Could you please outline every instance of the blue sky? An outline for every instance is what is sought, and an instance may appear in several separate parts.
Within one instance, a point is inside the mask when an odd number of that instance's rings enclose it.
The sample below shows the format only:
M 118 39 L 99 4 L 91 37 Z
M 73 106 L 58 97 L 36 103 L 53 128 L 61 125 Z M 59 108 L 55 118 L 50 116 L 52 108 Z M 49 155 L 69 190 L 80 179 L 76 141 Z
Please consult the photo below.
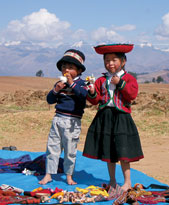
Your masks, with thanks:
M 129 43 L 140 44 L 144 43 L 158 47 L 169 48 L 169 0 L 90 0 L 0 0 L 0 45 L 20 44 L 22 42 L 31 42 L 46 47 L 56 47 L 63 44 L 69 43 L 84 42 L 87 44 L 95 45 L 108 42 L 115 43 Z

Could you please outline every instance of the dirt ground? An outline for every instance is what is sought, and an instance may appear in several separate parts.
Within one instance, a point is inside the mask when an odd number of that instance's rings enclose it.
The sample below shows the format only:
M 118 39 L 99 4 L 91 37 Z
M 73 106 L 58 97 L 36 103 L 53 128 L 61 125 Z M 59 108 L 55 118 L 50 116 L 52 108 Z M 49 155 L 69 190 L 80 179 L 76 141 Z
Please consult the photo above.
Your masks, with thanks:
M 54 115 L 54 106 L 48 106 L 45 100 L 47 92 L 52 88 L 56 80 L 57 79 L 33 77 L 0 77 L 0 149 L 5 146 L 16 146 L 18 150 L 29 151 L 45 151 L 46 149 L 47 136 L 49 131 L 52 119 Z M 138 97 L 137 97 L 132 106 L 132 116 L 138 128 L 145 158 L 137 162 L 132 163 L 130 167 L 140 171 L 164 183 L 169 185 L 169 104 L 168 106 L 169 98 L 169 84 L 140 84 Z M 85 111 L 82 121 L 82 131 L 78 148 L 82 152 L 87 130 L 96 112 L 96 108 L 88 106 Z

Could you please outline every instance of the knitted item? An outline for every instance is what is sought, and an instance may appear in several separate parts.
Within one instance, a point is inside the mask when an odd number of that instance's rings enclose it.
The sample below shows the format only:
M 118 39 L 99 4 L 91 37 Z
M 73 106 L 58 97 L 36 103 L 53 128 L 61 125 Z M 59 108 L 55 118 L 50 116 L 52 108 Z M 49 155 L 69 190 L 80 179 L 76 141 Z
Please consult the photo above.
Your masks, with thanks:
M 124 193 L 122 192 L 124 192 L 118 184 L 117 183 L 115 188 L 113 188 L 113 187 L 109 185 L 103 184 L 104 187 L 106 187 L 104 188 L 108 190 L 108 195 L 109 195 L 108 197 L 100 195 L 95 198 L 95 201 L 107 201 L 112 200 L 117 198 L 121 195 Z
M 19 195 L 15 192 L 7 190 L 3 191 L 5 190 L 0 190 L 0 196 L 17 196 Z
M 119 205 L 125 203 L 126 203 L 127 199 L 128 192 L 123 192 L 122 194 L 117 197 L 117 198 L 113 203 L 113 205 Z
M 19 193 L 20 194 L 24 192 L 24 190 L 10 185 L 3 184 L 0 186 L 0 190 L 8 191 L 6 190 L 11 191 L 12 191 L 16 193 Z
M 17 195 L 19 196 L 0 196 L 0 203 L 1 205 L 14 204 L 18 203 L 21 204 L 38 204 L 42 201 L 41 200 L 33 197 L 23 196 Z
M 80 203 L 80 204 L 92 202 L 94 203 L 95 202 L 94 198 L 96 197 L 87 197 L 85 194 L 81 193 L 70 192 L 64 191 L 64 195 L 59 195 L 57 198 L 57 199 L 59 202 L 60 203 L 69 202 L 76 203 Z
M 144 188 L 145 188 L 144 186 L 139 184 L 135 184 L 135 186 L 131 189 L 129 190 L 127 195 L 126 198 L 127 199 L 126 202 L 128 203 L 135 202 L 139 202 L 145 204 L 156 204 L 162 202 L 167 202 L 166 198 L 169 196 L 169 190 L 163 191 L 145 191 Z
M 90 195 L 101 195 L 106 197 L 110 196 L 109 195 L 105 189 L 103 188 L 99 188 L 101 187 L 90 185 L 92 186 L 86 187 L 88 188 L 82 189 L 77 187 L 76 189 L 77 191 L 85 194 L 90 193 Z
M 138 197 L 137 200 L 142 203 L 145 204 L 157 204 L 161 202 L 166 202 L 166 201 L 165 197 L 159 196 L 146 196 L 148 197 L 140 196 L 142 197 Z

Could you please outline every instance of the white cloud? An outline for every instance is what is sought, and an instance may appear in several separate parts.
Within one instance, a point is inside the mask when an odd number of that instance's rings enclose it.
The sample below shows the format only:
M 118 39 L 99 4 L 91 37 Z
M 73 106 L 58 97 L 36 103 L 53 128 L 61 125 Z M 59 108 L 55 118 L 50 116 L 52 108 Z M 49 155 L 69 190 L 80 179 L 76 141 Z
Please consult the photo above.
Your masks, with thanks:
M 169 39 L 169 13 L 168 13 L 162 17 L 162 24 L 155 30 L 156 38 L 159 40 L 165 40 Z
M 14 46 L 12 45 L 17 45 L 21 44 L 21 41 L 8 41 L 10 42 L 6 42 L 5 45 L 6 46 L 12 46 L 10 45 Z
M 67 21 L 62 21 L 54 14 L 49 12 L 44 7 L 38 11 L 26 16 L 19 20 L 14 20 L 10 22 L 5 30 L 1 31 L 0 37 L 0 41 L 5 45 L 10 45 L 10 42 L 31 42 L 32 45 L 38 45 L 44 47 L 56 47 L 63 44 L 73 44 L 77 42 L 81 42 L 81 41 L 89 43 L 109 42 L 126 42 L 126 38 L 122 36 L 124 36 L 124 32 L 132 31 L 136 28 L 134 25 L 128 24 L 120 26 L 115 26 L 113 25 L 109 28 L 104 27 L 100 27 L 90 33 L 85 30 L 80 28 L 74 31 L 71 28 L 71 24 Z M 119 33 L 123 31 L 121 36 Z
M 141 44 L 146 44 L 150 42 L 151 42 L 152 39 L 151 38 L 148 34 L 149 33 L 144 32 L 138 33 L 136 37 L 134 37 L 136 38 L 132 40 L 136 42 L 136 44 L 140 45 Z
M 132 31 L 136 29 L 136 26 L 135 25 L 127 24 L 126 25 L 120 26 L 114 26 L 113 24 L 112 28 L 116 31 Z
M 113 41 L 111 42 L 115 41 L 117 42 L 124 41 L 124 38 L 121 36 L 115 31 L 104 27 L 101 27 L 97 29 L 98 30 L 93 31 L 91 35 L 92 35 L 91 38 L 96 41 L 106 41 L 106 39 L 109 41 Z
M 144 42 L 140 44 L 140 47 L 152 47 L 152 44 L 147 42 Z
M 41 9 L 37 12 L 34 12 L 20 20 L 14 20 L 9 23 L 6 29 L 2 34 L 5 35 L 4 39 L 8 40 L 12 40 L 19 41 L 17 40 L 26 41 L 39 41 L 37 42 L 44 41 L 62 41 L 64 38 L 64 34 L 69 32 L 70 23 L 66 21 L 62 21 L 58 18 L 57 18 L 55 14 L 50 13 L 45 9 Z

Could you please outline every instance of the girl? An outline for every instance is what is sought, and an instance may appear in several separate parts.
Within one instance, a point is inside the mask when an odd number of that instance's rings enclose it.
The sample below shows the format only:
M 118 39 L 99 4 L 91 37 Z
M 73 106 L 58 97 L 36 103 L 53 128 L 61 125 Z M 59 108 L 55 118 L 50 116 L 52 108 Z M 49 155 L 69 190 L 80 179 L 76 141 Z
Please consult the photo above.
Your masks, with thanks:
M 131 112 L 131 101 L 135 99 L 137 95 L 138 91 L 138 85 L 136 79 L 131 75 L 126 72 L 124 68 L 127 59 L 125 53 L 130 52 L 133 48 L 133 44 L 114 44 L 112 45 L 103 45 L 95 47 L 95 51 L 100 54 L 103 54 L 104 60 L 104 64 L 107 71 L 101 77 L 96 80 L 95 85 L 90 87 L 89 92 L 87 98 L 93 105 L 99 104 L 99 108 L 97 113 L 93 121 L 88 130 L 87 136 L 84 148 L 83 155 L 90 158 L 96 159 L 100 159 L 107 162 L 108 169 L 110 177 L 110 184 L 115 190 L 117 187 L 115 175 L 116 162 L 120 161 L 124 177 L 124 183 L 121 188 L 124 192 L 131 188 L 130 169 L 130 162 L 136 161 L 144 157 L 143 156 L 139 135 L 135 124 L 130 114 Z

